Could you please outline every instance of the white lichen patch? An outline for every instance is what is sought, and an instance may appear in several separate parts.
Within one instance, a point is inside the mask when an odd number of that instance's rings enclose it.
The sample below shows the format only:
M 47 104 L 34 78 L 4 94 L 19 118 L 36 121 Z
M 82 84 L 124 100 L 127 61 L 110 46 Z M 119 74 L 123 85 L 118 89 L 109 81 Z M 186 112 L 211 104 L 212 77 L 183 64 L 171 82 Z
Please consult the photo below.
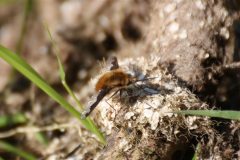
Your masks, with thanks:
M 179 23 L 175 22 L 172 22 L 168 27 L 169 32 L 174 33 L 178 32 L 179 30 Z
M 227 28 L 225 27 L 224 27 L 220 29 L 220 35 L 224 37 L 225 39 L 229 39 L 230 35 L 230 34 Z
M 164 12 L 169 13 L 173 12 L 176 8 L 176 4 L 175 3 L 171 3 L 165 6 L 167 7 L 164 8 Z
M 162 107 L 159 111 L 160 116 L 162 117 L 166 116 L 171 117 L 173 116 L 172 110 L 173 111 L 171 108 L 171 105 L 166 105 Z
M 196 0 L 195 3 L 196 7 L 201 10 L 205 10 L 206 6 L 202 1 L 203 0 Z
M 147 117 L 145 118 L 150 119 L 153 115 L 153 110 L 149 109 L 144 109 L 143 112 L 144 117 Z
M 119 149 L 126 151 L 130 148 L 131 148 L 131 145 L 130 145 L 128 140 L 124 138 L 122 138 L 119 143 Z
M 127 112 L 124 117 L 125 121 L 126 120 L 132 119 L 130 118 L 134 116 L 134 112 Z
M 114 121 L 109 121 L 109 119 L 114 119 L 116 115 L 118 110 L 119 110 L 119 106 L 118 108 L 116 104 L 113 109 L 111 105 L 110 107 L 110 103 L 112 104 L 111 100 L 107 100 L 107 98 L 106 98 L 102 100 L 99 105 L 99 108 L 96 108 L 101 110 L 100 114 L 101 120 L 105 127 L 105 132 L 107 135 L 111 134 L 112 130 L 112 129 L 114 126 Z
M 186 39 L 188 37 L 187 33 L 188 32 L 184 29 L 180 31 L 179 35 L 178 35 L 180 39 Z
M 186 118 L 188 123 L 187 123 L 189 126 L 190 131 L 191 129 L 195 129 L 198 127 L 196 126 L 198 125 L 194 124 L 197 119 L 197 117 L 193 116 L 189 117 Z
M 151 129 L 154 130 L 157 128 L 159 122 L 160 114 L 161 113 L 155 112 L 154 112 L 149 122 L 151 125 Z

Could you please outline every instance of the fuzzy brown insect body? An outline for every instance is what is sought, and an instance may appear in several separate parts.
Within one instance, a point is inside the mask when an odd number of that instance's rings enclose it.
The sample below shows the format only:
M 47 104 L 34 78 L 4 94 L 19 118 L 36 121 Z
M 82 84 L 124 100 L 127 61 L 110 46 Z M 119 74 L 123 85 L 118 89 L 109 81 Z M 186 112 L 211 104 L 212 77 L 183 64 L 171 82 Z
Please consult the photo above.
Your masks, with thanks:
M 95 89 L 98 93 L 98 94 L 95 101 L 88 107 L 86 109 L 82 114 L 82 118 L 86 118 L 94 109 L 99 103 L 112 89 L 120 87 L 120 88 L 123 87 L 127 86 L 135 82 L 137 82 L 135 77 L 125 72 L 120 68 L 119 67 L 118 62 L 116 57 L 114 57 L 111 59 L 111 63 L 112 67 L 109 69 L 112 69 L 108 72 L 107 72 L 100 77 L 96 84 Z
M 99 92 L 96 98 L 96 101 L 85 110 L 82 114 L 82 118 L 86 118 L 94 109 L 103 98 L 113 89 L 119 87 L 123 87 L 135 82 L 136 80 L 136 78 L 135 78 L 129 74 L 128 74 L 121 69 L 119 68 L 117 69 L 112 70 L 108 72 L 107 72 L 101 76 L 96 84 L 95 89 L 98 93 Z
M 117 69 L 110 71 L 101 76 L 96 84 L 95 89 L 97 91 L 108 88 L 109 89 L 113 89 L 111 88 L 126 86 L 134 82 L 136 80 L 132 76 L 122 71 L 122 69 Z

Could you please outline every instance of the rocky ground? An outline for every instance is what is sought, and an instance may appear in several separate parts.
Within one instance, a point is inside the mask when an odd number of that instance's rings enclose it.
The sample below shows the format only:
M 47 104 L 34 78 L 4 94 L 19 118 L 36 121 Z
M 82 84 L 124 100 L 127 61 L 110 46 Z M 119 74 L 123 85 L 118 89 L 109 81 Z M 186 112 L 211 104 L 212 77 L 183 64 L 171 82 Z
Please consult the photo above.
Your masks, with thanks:
M 11 131 L 16 131 L 11 136 L 2 136 L 3 140 L 7 141 L 43 159 L 80 159 L 192 159 L 194 152 L 201 159 L 240 159 L 240 125 L 238 121 L 225 120 L 213 118 L 176 115 L 170 112 L 182 109 L 208 109 L 239 110 L 240 86 L 239 69 L 223 67 L 239 61 L 240 57 L 239 49 L 240 21 L 240 4 L 237 0 L 209 1 L 199 0 L 193 1 L 181 0 L 163 1 L 151 0 L 123 0 L 119 1 L 107 0 L 92 1 L 84 0 L 70 0 L 66 1 L 52 0 L 41 0 L 37 1 L 27 0 L 0 3 L 0 44 L 18 53 L 29 63 L 60 93 L 74 105 L 74 101 L 67 95 L 59 78 L 57 60 L 44 25 L 47 24 L 60 51 L 60 56 L 65 68 L 68 83 L 76 94 L 81 102 L 87 106 L 92 102 L 97 94 L 94 88 L 99 77 L 108 71 L 109 63 L 103 63 L 111 56 L 116 56 L 123 71 L 129 73 L 140 79 L 144 77 L 157 77 L 144 81 L 139 81 L 128 86 L 112 97 L 113 91 L 102 100 L 91 115 L 96 123 L 106 136 L 107 140 L 107 146 L 101 145 L 93 134 L 82 127 L 78 120 L 71 116 L 55 102 L 0 59 L 0 94 L 0 115 L 9 115 L 20 112 L 25 114 L 28 119 L 27 123 L 1 128 L 0 136 Z M 31 127 L 35 127 L 44 130 L 42 133 L 48 144 L 43 143 L 36 138 L 36 134 Z M 14 155 L 0 150 L 0 156 L 6 159 L 19 159 Z M 73 154 L 68 155 L 79 143 L 80 147 Z M 16 132 L 19 127 L 26 127 L 23 133 Z M 31 3 L 26 10 L 26 3 Z

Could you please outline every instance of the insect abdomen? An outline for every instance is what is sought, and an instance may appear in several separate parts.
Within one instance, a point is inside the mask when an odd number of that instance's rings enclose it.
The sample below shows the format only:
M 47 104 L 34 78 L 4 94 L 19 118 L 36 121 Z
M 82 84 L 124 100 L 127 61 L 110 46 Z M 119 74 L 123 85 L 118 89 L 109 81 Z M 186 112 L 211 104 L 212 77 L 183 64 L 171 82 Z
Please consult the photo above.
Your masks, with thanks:
M 104 88 L 113 88 L 117 86 L 123 86 L 128 84 L 129 80 L 129 76 L 121 70 L 116 70 L 106 73 L 102 76 L 100 78 L 96 84 L 96 91 L 98 91 Z

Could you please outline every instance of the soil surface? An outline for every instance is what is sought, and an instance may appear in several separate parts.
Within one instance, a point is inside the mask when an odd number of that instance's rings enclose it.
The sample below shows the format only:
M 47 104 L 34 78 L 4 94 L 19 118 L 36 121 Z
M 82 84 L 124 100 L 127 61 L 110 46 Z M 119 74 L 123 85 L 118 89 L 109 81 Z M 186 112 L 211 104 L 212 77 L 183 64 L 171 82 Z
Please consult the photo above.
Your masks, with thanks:
M 0 139 L 34 155 L 40 159 L 157 159 L 191 159 L 195 155 L 200 159 L 240 159 L 240 122 L 215 118 L 188 116 L 181 116 L 169 112 L 185 109 L 203 109 L 240 110 L 240 71 L 239 66 L 228 67 L 240 61 L 240 2 L 236 0 L 226 1 L 208 0 L 175 0 L 171 1 L 165 0 L 123 0 L 119 1 L 109 0 L 90 1 L 86 0 L 70 0 L 66 1 L 54 0 L 25 0 L 0 1 L 0 44 L 19 54 L 52 86 L 72 104 L 76 106 L 75 101 L 67 93 L 61 83 L 55 50 L 48 36 L 45 26 L 47 25 L 59 50 L 61 60 L 64 66 L 67 82 L 82 104 L 87 107 L 95 101 L 99 93 L 94 89 L 99 78 L 110 72 L 114 74 L 117 67 L 126 77 L 134 78 L 134 83 L 126 78 L 109 77 L 104 79 L 107 87 L 112 82 L 115 87 L 109 89 L 107 94 L 90 115 L 99 128 L 106 135 L 107 143 L 104 147 L 94 135 L 84 128 L 78 120 L 71 115 L 43 92 L 1 59 L 0 60 L 0 116 L 10 116 L 19 113 L 27 117 L 25 123 L 8 124 L 0 128 Z M 21 159 L 19 156 L 0 148 L 0 158 L 7 159 Z M 109 60 L 113 56 L 117 57 L 118 67 Z M 114 64 L 116 68 L 110 68 Z

